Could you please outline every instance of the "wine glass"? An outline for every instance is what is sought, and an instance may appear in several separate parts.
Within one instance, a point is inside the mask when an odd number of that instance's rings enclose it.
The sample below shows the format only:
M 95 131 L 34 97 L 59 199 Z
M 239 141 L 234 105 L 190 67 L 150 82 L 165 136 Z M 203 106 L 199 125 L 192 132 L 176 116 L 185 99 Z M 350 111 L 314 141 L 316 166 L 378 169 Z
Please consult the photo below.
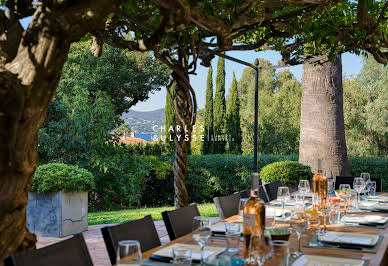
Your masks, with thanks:
M 305 213 L 304 206 L 304 204 L 300 202 L 296 202 L 294 206 L 294 210 L 293 215 L 290 221 L 290 224 L 292 228 L 296 231 L 298 238 L 298 251 L 293 253 L 293 255 L 298 256 L 302 255 L 301 248 L 301 237 L 302 233 L 307 227 L 307 217 Z
M 360 194 L 362 190 L 363 189 L 365 184 L 364 179 L 360 177 L 355 177 L 357 178 L 354 178 L 353 184 L 353 188 L 357 193 L 358 197 L 357 198 L 358 209 L 360 206 Z
M 204 248 L 209 239 L 210 239 L 211 235 L 210 223 L 208 217 L 200 216 L 195 216 L 193 219 L 193 229 L 192 238 L 200 245 L 201 249 L 201 259 L 200 264 L 204 263 L 203 262 Z
M 376 194 L 376 181 L 370 181 L 370 191 L 369 191 L 371 196 L 375 196 Z
M 303 200 L 304 202 L 304 198 L 310 191 L 310 184 L 308 180 L 300 180 L 299 183 L 298 188 L 298 192 L 303 195 Z
M 246 203 L 248 200 L 247 198 L 241 198 L 239 202 L 239 213 L 240 217 L 243 217 L 244 207 Z
M 360 175 L 360 179 L 361 177 L 364 181 L 364 187 L 363 189 L 365 190 L 365 194 L 368 195 L 369 193 L 369 187 L 371 179 L 370 178 L 370 174 L 368 173 L 361 173 Z
M 351 194 L 351 188 L 349 184 L 340 184 L 339 189 L 338 195 L 344 202 L 344 212 L 346 215 L 348 200 L 350 198 Z
M 287 187 L 279 187 L 277 193 L 277 199 L 282 202 L 282 220 L 285 220 L 285 202 L 288 200 L 290 200 L 290 195 L 289 188 Z
M 118 242 L 117 255 L 117 264 L 115 265 L 127 265 L 132 264 L 141 265 L 142 255 L 139 241 L 135 240 L 124 240 Z M 124 259 L 125 257 L 125 262 L 120 262 L 120 260 Z

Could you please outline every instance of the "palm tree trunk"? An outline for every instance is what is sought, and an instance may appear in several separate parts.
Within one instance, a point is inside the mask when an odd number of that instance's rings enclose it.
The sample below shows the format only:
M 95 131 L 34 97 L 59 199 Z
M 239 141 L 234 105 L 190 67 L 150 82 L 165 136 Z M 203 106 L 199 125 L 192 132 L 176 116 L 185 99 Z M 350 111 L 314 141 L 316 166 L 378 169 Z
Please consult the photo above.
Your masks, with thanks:
M 317 172 L 317 158 L 323 159 L 323 171 L 328 176 L 349 176 L 350 174 L 345 137 L 343 105 L 342 70 L 341 55 L 337 55 L 333 62 L 326 62 L 321 65 L 314 65 L 306 62 L 303 66 L 302 91 L 301 114 L 300 137 L 299 162 L 311 166 L 313 172 Z

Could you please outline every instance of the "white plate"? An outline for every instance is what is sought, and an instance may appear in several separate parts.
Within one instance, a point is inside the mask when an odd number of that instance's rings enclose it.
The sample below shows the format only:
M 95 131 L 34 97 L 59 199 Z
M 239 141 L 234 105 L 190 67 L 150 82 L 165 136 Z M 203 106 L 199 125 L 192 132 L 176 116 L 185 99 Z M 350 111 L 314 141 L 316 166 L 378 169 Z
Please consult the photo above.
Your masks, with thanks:
M 226 232 L 225 223 L 221 222 L 219 223 L 217 223 L 210 226 L 211 231 L 217 233 L 224 233 Z M 243 232 L 243 225 L 244 224 L 240 223 L 240 232 Z
M 304 255 L 300 257 L 291 265 L 294 266 L 324 266 L 328 265 L 333 266 L 360 266 L 364 265 L 364 260 L 354 259 L 342 258 L 325 256 L 311 255 Z
M 200 260 L 201 258 L 201 249 L 199 245 L 195 245 L 183 244 L 176 243 L 174 244 L 169 246 L 165 248 L 158 250 L 151 255 L 155 255 L 163 257 L 172 258 L 173 256 L 172 252 L 173 248 L 179 247 L 190 248 L 192 251 L 192 259 L 195 260 Z M 217 254 L 222 252 L 225 249 L 221 247 L 207 246 L 206 246 L 204 250 L 204 258 L 205 258 L 213 254 Z
M 362 234 L 346 232 L 341 232 L 329 231 L 322 236 L 318 236 L 318 240 L 329 243 L 344 244 L 362 245 L 365 246 L 375 246 L 377 243 L 379 238 L 378 235 L 366 234 Z
M 342 220 L 343 222 L 348 223 L 356 223 L 369 224 L 367 223 L 376 224 L 384 224 L 388 221 L 388 217 L 381 216 L 375 215 L 347 215 L 342 218 Z
M 388 202 L 388 197 L 376 196 L 368 196 L 366 199 L 366 200 L 371 201 L 384 202 Z

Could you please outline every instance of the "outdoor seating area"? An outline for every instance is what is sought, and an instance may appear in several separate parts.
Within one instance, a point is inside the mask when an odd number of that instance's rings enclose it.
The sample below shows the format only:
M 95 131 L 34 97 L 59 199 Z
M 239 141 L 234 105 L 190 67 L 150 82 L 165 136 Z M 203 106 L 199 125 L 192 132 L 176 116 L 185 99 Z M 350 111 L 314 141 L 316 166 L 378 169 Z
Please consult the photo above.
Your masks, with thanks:
M 388 266 L 388 1 L 374 0 L 105 0 L 5 0 L 0 3 L 0 266 L 117 266 L 121 265 L 170 266 Z
M 260 218 L 255 216 L 255 225 L 250 227 L 248 215 L 252 206 L 259 206 L 258 190 L 251 190 L 250 198 L 242 198 L 240 192 L 215 199 L 220 219 L 215 221 L 201 215 L 196 204 L 170 211 L 164 211 L 162 215 L 170 240 L 166 244 L 161 244 L 155 225 L 150 214 L 140 219 L 116 225 L 103 227 L 101 231 L 110 260 L 112 265 L 138 264 L 151 265 L 170 263 L 177 265 L 190 265 L 194 263 L 204 263 L 208 265 L 327 265 L 337 265 L 340 261 L 349 265 L 386 265 L 388 246 L 388 194 L 376 192 L 375 181 L 371 180 L 368 174 L 364 173 L 362 178 L 354 178 L 352 188 L 347 184 L 339 184 L 337 190 L 334 182 L 329 182 L 327 198 L 321 199 L 322 194 L 313 191 L 308 180 L 300 180 L 297 191 L 290 193 L 288 187 L 280 186 L 279 181 L 269 185 L 267 193 L 276 187 L 276 198 L 266 203 L 264 208 L 255 212 L 265 212 L 265 222 L 260 223 Z M 60 242 L 29 252 L 8 257 L 3 261 L 7 265 L 94 265 L 81 233 Z M 318 182 L 316 176 L 312 182 Z M 260 240 L 260 233 L 265 238 Z

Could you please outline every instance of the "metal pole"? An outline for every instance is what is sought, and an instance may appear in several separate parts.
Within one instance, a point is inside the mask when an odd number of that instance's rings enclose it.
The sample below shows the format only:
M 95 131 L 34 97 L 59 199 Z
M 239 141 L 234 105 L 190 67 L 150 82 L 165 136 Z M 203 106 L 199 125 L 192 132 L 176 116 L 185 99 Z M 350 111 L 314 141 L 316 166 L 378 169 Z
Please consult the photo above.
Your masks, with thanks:
M 259 72 L 258 64 L 259 66 L 259 61 L 257 58 L 254 63 L 256 67 L 255 70 L 255 93 L 254 91 L 255 97 L 254 101 L 255 99 L 254 109 L 255 107 L 254 114 L 254 157 L 253 172 L 256 173 L 258 172 L 258 139 L 257 141 L 258 135 L 258 84 Z

